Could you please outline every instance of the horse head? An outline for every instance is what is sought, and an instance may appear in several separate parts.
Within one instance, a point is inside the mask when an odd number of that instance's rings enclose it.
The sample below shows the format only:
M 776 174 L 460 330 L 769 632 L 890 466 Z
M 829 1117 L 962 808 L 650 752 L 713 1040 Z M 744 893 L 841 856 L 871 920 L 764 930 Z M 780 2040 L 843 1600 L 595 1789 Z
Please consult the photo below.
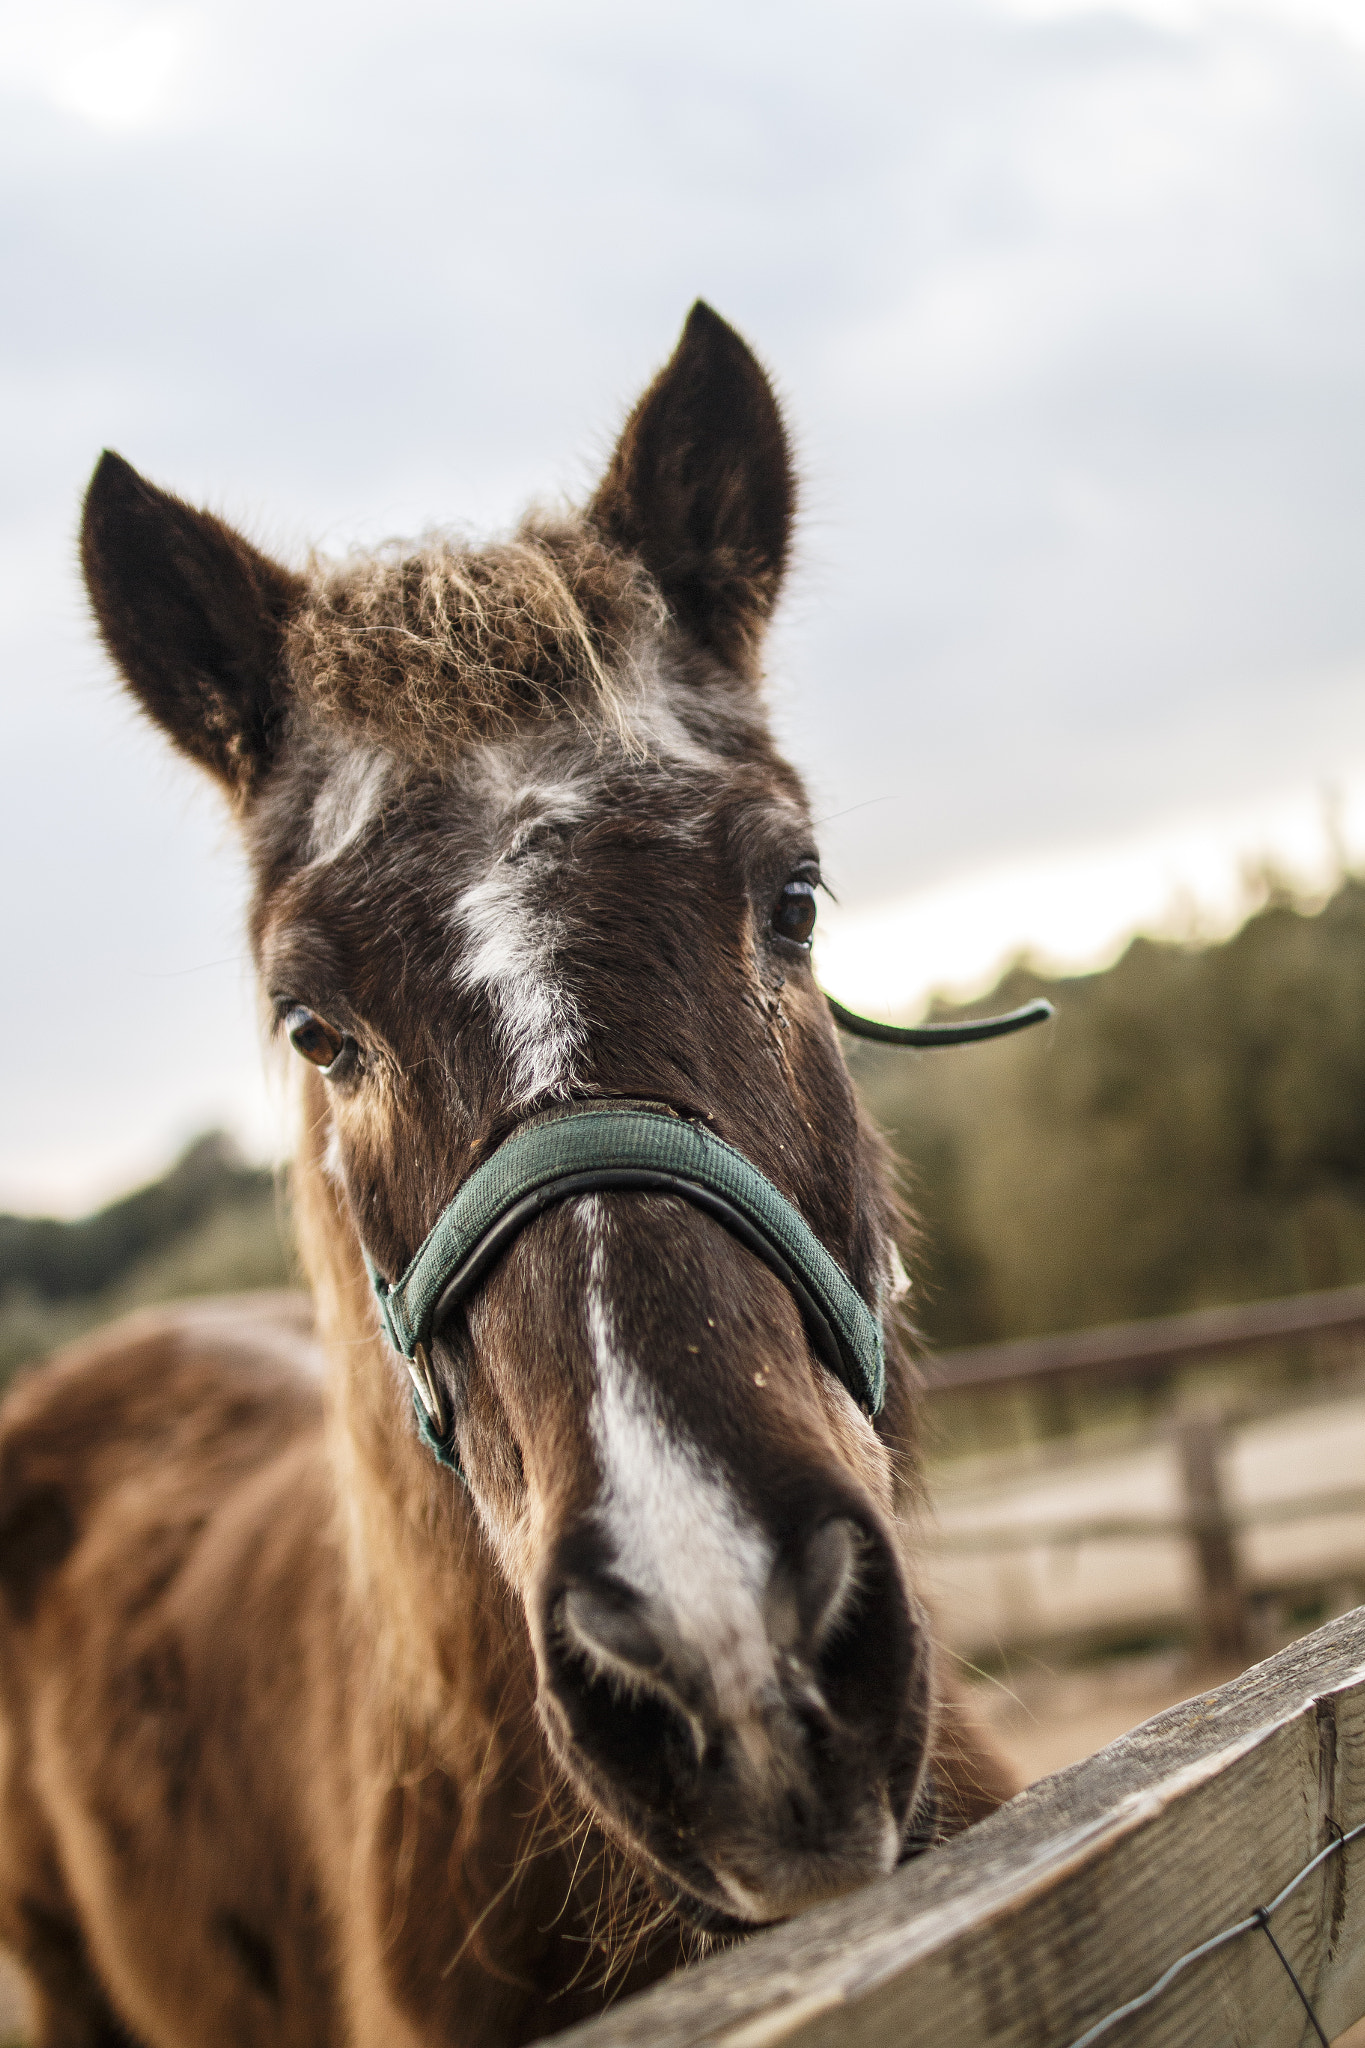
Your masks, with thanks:
M 789 560 L 795 492 L 787 438 L 766 376 L 732 329 L 698 305 L 671 360 L 633 410 L 599 487 L 582 511 L 530 517 L 509 540 L 477 547 L 439 536 L 296 573 L 106 455 L 88 497 L 82 551 L 103 638 L 146 711 L 227 790 L 251 856 L 253 947 L 272 1028 L 305 1063 L 309 1116 L 351 1266 L 395 1283 L 469 1176 L 547 1110 L 610 1101 L 643 1102 L 724 1140 L 781 1193 L 877 1317 L 897 1288 L 892 1199 L 879 1141 L 861 1117 L 810 959 L 820 852 L 800 779 L 774 747 L 762 693 L 763 639 Z M 420 1491 L 426 1531 L 473 1530 L 523 1622 L 538 1718 L 558 1766 L 605 1831 L 687 1917 L 715 1929 L 768 1922 L 890 1869 L 923 1830 L 933 1689 L 930 1651 L 900 1532 L 911 1461 L 909 1376 L 891 1341 L 886 1403 L 873 1415 L 818 1350 L 794 1289 L 721 1217 L 667 1189 L 598 1187 L 549 1202 L 517 1231 L 475 1286 L 434 1315 L 422 1362 L 448 1470 L 417 1439 L 403 1359 L 381 1341 L 368 1292 L 362 1363 L 371 1438 Z

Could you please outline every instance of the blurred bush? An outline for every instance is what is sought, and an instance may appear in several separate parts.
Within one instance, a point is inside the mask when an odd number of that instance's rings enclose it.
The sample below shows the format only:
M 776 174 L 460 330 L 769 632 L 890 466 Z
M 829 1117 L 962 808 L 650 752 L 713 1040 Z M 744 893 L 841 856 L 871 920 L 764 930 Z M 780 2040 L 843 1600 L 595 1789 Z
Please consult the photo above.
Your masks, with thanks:
M 0 1381 L 22 1365 L 131 1307 L 188 1296 L 292 1284 L 296 1277 L 287 1219 L 273 1174 L 247 1164 L 224 1133 L 211 1133 L 196 1140 L 163 1178 L 78 1221 L 0 1215 Z
M 983 1047 L 915 1054 L 853 1043 L 849 1059 L 873 1116 L 892 1138 L 922 1235 L 914 1251 L 918 1322 L 935 1344 L 951 1347 L 1365 1281 L 1365 884 L 1350 878 L 1315 915 L 1304 912 L 1281 889 L 1227 942 L 1200 947 L 1138 939 L 1108 971 L 1052 981 L 1019 965 L 972 1011 L 1002 1009 L 1041 992 L 1058 1007 L 1053 1024 Z

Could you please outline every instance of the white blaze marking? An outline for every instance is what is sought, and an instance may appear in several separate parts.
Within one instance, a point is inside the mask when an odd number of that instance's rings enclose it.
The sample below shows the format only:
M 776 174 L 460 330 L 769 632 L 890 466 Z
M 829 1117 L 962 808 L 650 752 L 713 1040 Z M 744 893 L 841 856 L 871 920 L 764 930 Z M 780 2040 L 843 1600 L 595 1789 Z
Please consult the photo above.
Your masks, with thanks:
M 577 1206 L 591 1245 L 586 1317 L 598 1373 L 589 1418 L 603 1479 L 601 1513 L 613 1545 L 615 1567 L 625 1582 L 664 1613 L 677 1639 L 692 1646 L 709 1671 L 719 1708 L 727 1717 L 742 1718 L 758 1691 L 773 1680 L 773 1654 L 764 1621 L 762 1602 L 774 1561 L 773 1547 L 723 1485 L 704 1466 L 695 1447 L 671 1435 L 641 1375 L 622 1353 L 604 1288 L 603 1209 L 597 1197 L 587 1197 Z
M 536 910 L 524 871 L 500 862 L 485 879 L 462 892 L 455 909 L 468 945 L 457 967 L 457 981 L 466 988 L 483 987 L 491 996 L 505 1049 L 513 1065 L 514 1089 L 518 1100 L 568 1092 L 574 1080 L 574 1061 L 584 1039 L 576 1003 L 554 975 L 555 957 L 561 934 L 557 919 Z
M 535 813 L 521 819 L 507 854 L 500 855 L 486 875 L 462 892 L 454 907 L 454 920 L 465 946 L 455 971 L 457 984 L 465 989 L 484 988 L 492 1000 L 504 1049 L 512 1064 L 516 1100 L 568 1094 L 575 1081 L 575 1061 L 586 1039 L 577 1004 L 555 971 L 565 935 L 562 921 L 537 900 L 554 855 L 536 853 L 532 836 L 537 825 L 573 822 L 586 808 L 581 792 L 568 785 L 561 787 L 518 791 L 517 808 L 525 810 L 528 799 L 535 801 Z

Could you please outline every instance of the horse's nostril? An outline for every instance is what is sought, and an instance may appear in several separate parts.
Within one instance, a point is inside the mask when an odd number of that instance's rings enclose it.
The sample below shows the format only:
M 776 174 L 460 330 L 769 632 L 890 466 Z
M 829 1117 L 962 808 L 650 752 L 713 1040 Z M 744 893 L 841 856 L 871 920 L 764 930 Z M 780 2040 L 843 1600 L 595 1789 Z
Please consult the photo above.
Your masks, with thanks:
M 855 1524 L 843 1516 L 823 1523 L 808 1540 L 803 1558 L 800 1603 L 803 1638 L 811 1654 L 818 1654 L 853 1604 L 865 1539 Z
M 618 1581 L 606 1576 L 574 1579 L 549 1602 L 545 1700 L 581 1759 L 607 1775 L 616 1788 L 657 1810 L 695 1777 L 703 1739 L 700 1724 L 679 1696 L 670 1660 L 641 1599 Z
M 850 1756 L 875 1757 L 881 1744 L 892 1745 L 913 1686 L 924 1683 L 918 1630 L 893 1549 L 876 1527 L 850 1514 L 823 1517 L 775 1565 L 765 1596 L 764 1616 L 785 1707 L 807 1748 L 810 1766 L 825 1783 L 850 1769 Z
M 778 1564 L 766 1595 L 766 1622 L 770 1639 L 777 1649 L 813 1663 L 856 1608 L 860 1569 L 868 1540 L 863 1531 L 849 1518 L 840 1516 L 827 1520 L 814 1529 L 795 1564 Z
M 582 1583 L 567 1587 L 558 1604 L 557 1620 L 567 1649 L 581 1653 L 597 1669 L 615 1669 L 624 1676 L 633 1674 L 646 1675 L 658 1671 L 664 1660 L 663 1648 L 645 1616 L 639 1599 L 628 1589 L 608 1580 L 596 1584 Z

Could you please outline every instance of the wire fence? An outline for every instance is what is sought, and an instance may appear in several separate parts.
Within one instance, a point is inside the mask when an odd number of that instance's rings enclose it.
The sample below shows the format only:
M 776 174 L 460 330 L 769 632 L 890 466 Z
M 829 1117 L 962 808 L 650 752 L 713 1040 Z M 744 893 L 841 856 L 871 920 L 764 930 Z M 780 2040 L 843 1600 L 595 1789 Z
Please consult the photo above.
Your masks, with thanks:
M 1339 1830 L 1332 1841 L 1307 1862 L 1267 1905 L 1255 1907 L 1247 1916 L 1202 1942 L 1172 1962 L 1146 1990 L 1107 2013 L 1069 2044 L 1067 2048 L 1090 2048 L 1121 2022 L 1151 2006 L 1189 1966 L 1256 1929 L 1263 1931 L 1292 1984 L 1323 2047 L 1331 2048 L 1329 2038 L 1302 1984 L 1271 1929 L 1270 1919 L 1312 1872 L 1365 1833 L 1364 1822 L 1343 1833 Z

